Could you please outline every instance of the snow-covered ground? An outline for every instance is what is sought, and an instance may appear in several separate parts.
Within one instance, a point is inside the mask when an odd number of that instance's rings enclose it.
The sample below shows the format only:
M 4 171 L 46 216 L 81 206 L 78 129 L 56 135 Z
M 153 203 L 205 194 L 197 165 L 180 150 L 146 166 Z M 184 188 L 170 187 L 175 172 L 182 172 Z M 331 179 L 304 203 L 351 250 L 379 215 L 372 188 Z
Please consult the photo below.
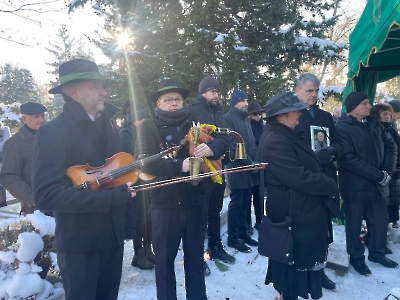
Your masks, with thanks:
M 279 295 L 271 285 L 266 286 L 264 282 L 268 259 L 260 256 L 250 265 L 249 261 L 257 254 L 257 249 L 252 246 L 253 252 L 249 254 L 235 253 L 237 261 L 227 272 L 220 272 L 213 261 L 208 261 L 212 274 L 206 278 L 207 295 L 210 300 L 224 300 L 265 299 L 272 300 Z M 365 259 L 373 274 L 368 277 L 361 276 L 350 266 L 349 273 L 342 277 L 336 276 L 332 270 L 326 269 L 327 276 L 336 282 L 337 290 L 331 291 L 323 290 L 323 300 L 352 300 L 356 299 L 371 300 L 382 300 L 389 295 L 391 290 L 400 286 L 400 268 L 394 269 L 387 269 L 378 264 L 370 262 Z M 143 271 L 131 266 L 132 254 L 132 242 L 126 242 L 122 277 L 118 300 L 125 300 L 147 300 L 156 299 L 156 291 L 154 271 Z M 177 291 L 178 299 L 185 299 L 183 264 L 183 252 L 179 251 L 175 264 L 177 283 Z M 400 263 L 400 244 L 394 244 L 390 241 L 389 246 L 394 252 L 388 257 Z M 344 239 L 344 226 L 334 226 L 335 237 Z M 226 246 L 226 234 L 223 234 L 223 242 Z M 253 238 L 257 238 L 257 231 L 255 231 Z M 222 232 L 226 232 L 226 228 L 222 228 Z
M 253 252 L 248 254 L 240 253 L 234 253 L 238 261 L 225 272 L 219 271 L 214 261 L 207 260 L 212 274 L 206 278 L 207 293 L 210 300 L 222 300 L 263 299 L 273 300 L 279 295 L 271 285 L 266 286 L 264 282 L 268 259 L 261 256 L 256 257 L 257 251 L 256 247 L 252 247 Z M 394 269 L 387 269 L 378 264 L 370 262 L 365 259 L 373 274 L 368 277 L 361 276 L 350 266 L 349 273 L 342 277 L 336 276 L 332 270 L 326 269 L 327 276 L 337 283 L 337 291 L 323 290 L 323 300 L 351 300 L 355 299 L 370 300 L 383 300 L 392 290 L 399 295 L 400 289 L 394 290 L 400 287 L 400 268 Z M 118 300 L 147 300 L 156 299 L 156 291 L 154 270 L 144 271 L 130 266 L 133 254 L 131 241 L 125 243 L 125 248 L 122 278 Z M 179 250 L 175 265 L 177 284 L 177 291 L 178 299 L 185 299 L 183 260 L 183 252 Z M 400 264 L 400 243 L 389 242 L 389 246 L 394 253 L 387 256 Z M 334 225 L 335 241 L 345 241 L 344 227 Z M 226 224 L 221 230 L 223 245 L 227 243 Z M 19 204 L 2 208 L 14 212 L 18 212 Z M 223 213 L 226 212 L 229 199 L 227 196 L 224 202 Z M 396 229 L 397 233 L 391 235 L 400 241 L 400 229 Z M 20 286 L 23 290 L 27 289 L 26 283 Z M 52 227 L 48 224 L 41 223 L 45 228 Z M 257 230 L 252 237 L 257 239 Z M 226 248 L 233 253 L 230 247 Z M 366 250 L 366 258 L 369 251 Z

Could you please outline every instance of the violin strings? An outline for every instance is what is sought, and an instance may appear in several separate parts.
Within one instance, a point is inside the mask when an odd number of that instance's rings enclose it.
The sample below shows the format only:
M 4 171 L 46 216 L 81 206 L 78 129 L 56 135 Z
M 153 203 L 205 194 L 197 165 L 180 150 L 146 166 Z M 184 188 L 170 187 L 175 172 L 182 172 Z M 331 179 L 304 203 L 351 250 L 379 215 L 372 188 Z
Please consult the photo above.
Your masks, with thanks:
M 145 158 L 141 160 L 116 169 L 113 171 L 109 172 L 109 174 L 104 176 L 96 177 L 96 179 L 92 180 L 93 183 L 93 181 L 101 185 L 102 184 L 126 174 L 133 170 L 138 169 L 138 167 L 142 164 L 149 163 L 160 158 L 161 157 L 165 155 L 165 154 L 166 153 L 162 152 L 161 153 Z

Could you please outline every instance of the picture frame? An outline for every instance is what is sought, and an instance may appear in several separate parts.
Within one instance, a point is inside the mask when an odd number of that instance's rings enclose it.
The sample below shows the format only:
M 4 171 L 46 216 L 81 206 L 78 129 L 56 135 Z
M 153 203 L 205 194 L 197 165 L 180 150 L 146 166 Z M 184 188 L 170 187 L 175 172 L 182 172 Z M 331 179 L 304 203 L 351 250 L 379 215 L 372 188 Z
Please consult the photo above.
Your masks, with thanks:
M 311 149 L 315 151 L 320 149 L 326 147 L 330 146 L 330 141 L 329 128 L 320 126 L 310 126 L 311 144 Z M 322 140 L 322 136 L 323 134 L 323 138 Z

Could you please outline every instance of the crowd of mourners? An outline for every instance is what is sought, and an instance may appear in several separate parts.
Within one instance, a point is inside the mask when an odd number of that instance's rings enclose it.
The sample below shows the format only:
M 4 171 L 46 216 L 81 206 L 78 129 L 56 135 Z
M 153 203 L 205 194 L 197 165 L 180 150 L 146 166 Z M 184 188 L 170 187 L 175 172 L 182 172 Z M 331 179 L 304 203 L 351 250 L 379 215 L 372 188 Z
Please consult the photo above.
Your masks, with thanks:
M 155 270 L 157 299 L 177 299 L 174 264 L 180 245 L 184 253 L 186 299 L 207 299 L 205 279 L 211 272 L 205 257 L 233 265 L 236 259 L 232 252 L 248 253 L 257 251 L 258 241 L 252 237 L 255 230 L 263 231 L 262 221 L 265 214 L 273 224 L 283 222 L 290 214 L 293 243 L 293 262 L 289 264 L 269 258 L 265 284 L 272 284 L 284 300 L 303 298 L 321 299 L 323 289 L 335 290 L 335 283 L 324 274 L 329 245 L 333 242 L 332 217 L 343 218 L 346 228 L 346 245 L 352 267 L 361 275 L 367 276 L 372 273 L 365 262 L 364 247 L 368 246 L 368 260 L 388 268 L 395 268 L 399 265 L 385 255 L 393 253 L 387 246 L 387 226 L 398 227 L 400 192 L 400 141 L 395 121 L 400 118 L 400 100 L 370 105 L 371 101 L 365 93 L 351 92 L 344 100 L 344 108 L 336 107 L 332 115 L 317 105 L 320 82 L 314 74 L 302 74 L 297 78 L 293 91 L 276 94 L 262 107 L 259 103 L 249 102 L 247 92 L 235 89 L 231 94 L 229 110 L 225 113 L 219 99 L 221 87 L 216 77 L 206 76 L 199 83 L 198 96 L 191 104 L 184 103 L 191 91 L 181 87 L 172 79 L 162 80 L 148 99 L 155 108 L 150 116 L 145 99 L 127 99 L 122 106 L 123 124 L 119 127 L 113 123 L 113 117 L 121 110 L 106 102 L 105 80 L 94 61 L 76 59 L 61 64 L 59 70 L 60 84 L 49 90 L 49 94 L 61 94 L 65 101 L 63 111 L 53 120 L 46 122 L 45 115 L 47 108 L 40 103 L 28 102 L 20 106 L 23 125 L 11 138 L 7 127 L 2 126 L 0 134 L 1 161 L 0 184 L 21 203 L 21 215 L 31 214 L 37 209 L 55 218 L 57 259 L 67 300 L 117 299 L 121 275 L 125 240 L 132 240 L 134 253 L 131 265 L 144 270 Z M 226 246 L 221 239 L 221 216 L 225 191 L 229 191 L 227 234 Z M 202 162 L 198 171 L 212 175 L 207 177 L 190 177 L 200 157 Z M 366 224 L 369 239 L 360 240 L 362 224 Z M 41 276 L 45 279 L 49 266 L 42 266 Z M 267 163 L 267 168 L 261 169 L 258 163 Z

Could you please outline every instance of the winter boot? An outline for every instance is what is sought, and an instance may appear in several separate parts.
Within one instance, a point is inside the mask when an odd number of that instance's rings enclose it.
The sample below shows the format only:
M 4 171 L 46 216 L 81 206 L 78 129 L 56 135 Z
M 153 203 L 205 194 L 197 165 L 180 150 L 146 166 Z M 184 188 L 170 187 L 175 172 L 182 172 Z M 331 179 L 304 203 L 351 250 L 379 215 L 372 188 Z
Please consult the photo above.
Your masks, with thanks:
M 155 254 L 153 252 L 151 244 L 149 244 L 144 246 L 145 251 L 145 255 L 148 260 L 154 264 L 155 264 Z
M 154 268 L 154 264 L 146 258 L 144 248 L 141 248 L 134 251 L 134 256 L 132 262 L 131 261 L 132 266 L 137 267 L 142 270 L 150 270 Z

